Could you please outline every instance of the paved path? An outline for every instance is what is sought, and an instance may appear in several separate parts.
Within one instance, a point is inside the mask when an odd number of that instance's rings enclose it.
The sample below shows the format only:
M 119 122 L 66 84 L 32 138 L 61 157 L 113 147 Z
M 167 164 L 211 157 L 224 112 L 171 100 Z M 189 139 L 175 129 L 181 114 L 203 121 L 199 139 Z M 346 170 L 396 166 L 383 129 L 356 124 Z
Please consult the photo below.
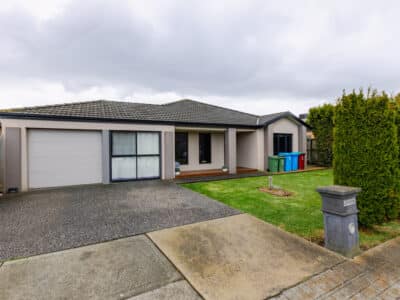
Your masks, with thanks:
M 198 292 L 206 299 L 262 299 L 277 294 L 283 289 L 296 284 L 317 273 L 321 272 L 342 262 L 344 258 L 307 241 L 284 231 L 247 214 L 235 216 L 153 232 L 148 235 L 158 247 L 180 271 Z
M 144 233 L 165 228 L 176 226 L 228 216 L 239 213 L 237 211 L 216 201 L 181 187 L 171 182 L 159 181 L 140 181 L 136 182 L 120 183 L 106 185 L 80 186 L 8 195 L 0 200 L 0 261 L 5 259 L 23 257 L 63 250 Z
M 400 299 L 400 237 L 370 250 L 352 260 L 347 260 L 338 265 L 312 277 L 312 278 L 294 287 L 287 289 L 272 299 L 280 299 L 284 300 L 293 299 L 391 299 Z

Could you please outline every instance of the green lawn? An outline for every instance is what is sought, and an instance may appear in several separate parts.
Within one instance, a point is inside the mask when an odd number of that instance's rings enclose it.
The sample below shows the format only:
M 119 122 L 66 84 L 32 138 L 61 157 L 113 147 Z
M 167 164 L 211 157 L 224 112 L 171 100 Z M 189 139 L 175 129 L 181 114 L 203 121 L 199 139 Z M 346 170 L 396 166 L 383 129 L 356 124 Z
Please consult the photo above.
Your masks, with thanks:
M 318 186 L 324 186 L 333 184 L 333 175 L 332 170 L 324 170 L 320 171 L 314 171 L 281 175 L 275 175 L 273 178 L 274 185 L 294 193 L 293 195 L 287 198 L 274 196 L 257 190 L 268 185 L 268 177 L 253 177 L 238 179 L 208 182 L 185 184 L 183 186 L 197 192 L 201 193 L 237 209 L 248 213 L 268 222 L 276 225 L 290 232 L 294 233 L 314 242 L 323 244 L 323 222 L 321 210 L 321 199 L 319 195 L 315 190 Z M 367 229 L 361 229 L 360 236 L 362 249 L 367 249 L 396 236 L 400 235 L 400 221 L 396 221 L 377 226 Z

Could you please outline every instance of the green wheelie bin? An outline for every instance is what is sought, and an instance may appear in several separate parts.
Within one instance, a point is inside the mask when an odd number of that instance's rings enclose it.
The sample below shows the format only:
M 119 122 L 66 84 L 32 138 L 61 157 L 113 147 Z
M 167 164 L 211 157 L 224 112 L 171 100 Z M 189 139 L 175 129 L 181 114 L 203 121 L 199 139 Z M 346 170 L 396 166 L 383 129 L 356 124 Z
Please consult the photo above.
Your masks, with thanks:
M 278 156 L 279 160 L 279 166 L 278 171 L 280 172 L 284 172 L 284 166 L 285 158 L 280 156 Z
M 271 172 L 278 172 L 279 170 L 280 161 L 280 157 L 278 156 L 269 156 L 268 159 L 268 170 Z

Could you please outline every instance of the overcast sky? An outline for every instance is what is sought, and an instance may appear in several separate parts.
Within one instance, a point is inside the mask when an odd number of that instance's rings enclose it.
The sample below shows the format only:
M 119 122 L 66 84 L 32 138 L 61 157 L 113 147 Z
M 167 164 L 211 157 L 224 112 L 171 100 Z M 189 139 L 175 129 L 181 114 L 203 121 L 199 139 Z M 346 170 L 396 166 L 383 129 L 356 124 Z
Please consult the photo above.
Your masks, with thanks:
M 189 98 L 259 114 L 289 110 L 297 114 L 308 111 L 310 107 L 335 100 L 344 90 L 371 86 L 392 93 L 400 92 L 400 1 L 302 1 L 198 0 L 116 1 L 39 0 L 15 1 L 10 0 L 0 3 L 0 108 L 103 99 L 156 103 L 162 103 L 183 98 Z

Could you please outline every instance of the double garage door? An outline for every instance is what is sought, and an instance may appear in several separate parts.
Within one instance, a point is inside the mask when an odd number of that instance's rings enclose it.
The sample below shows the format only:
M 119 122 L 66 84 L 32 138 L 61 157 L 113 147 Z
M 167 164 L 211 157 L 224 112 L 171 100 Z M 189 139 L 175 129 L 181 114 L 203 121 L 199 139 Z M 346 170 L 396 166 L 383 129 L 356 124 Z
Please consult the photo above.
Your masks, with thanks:
M 103 159 L 102 135 L 100 131 L 59 130 L 29 129 L 28 134 L 28 180 L 30 188 L 40 188 L 85 184 L 102 183 Z M 160 141 L 158 133 L 124 132 L 125 133 L 112 132 L 110 164 L 111 181 L 156 178 L 160 178 Z

